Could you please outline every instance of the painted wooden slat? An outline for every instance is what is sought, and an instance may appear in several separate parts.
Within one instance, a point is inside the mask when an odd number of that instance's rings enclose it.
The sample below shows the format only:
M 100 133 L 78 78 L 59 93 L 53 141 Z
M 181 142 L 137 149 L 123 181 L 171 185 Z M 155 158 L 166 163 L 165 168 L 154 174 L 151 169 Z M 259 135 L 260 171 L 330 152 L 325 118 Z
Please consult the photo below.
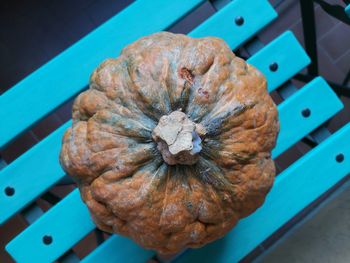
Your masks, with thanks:
M 107 240 L 98 247 L 90 254 L 81 261 L 83 263 L 93 263 L 97 262 L 110 263 L 116 263 L 120 262 L 129 263 L 134 263 L 145 262 L 154 255 L 154 251 L 150 250 L 146 250 L 142 248 L 134 242 L 128 238 L 114 235 Z M 118 255 L 116 258 L 116 252 L 117 251 Z
M 65 247 L 71 248 L 75 244 L 77 240 L 71 237 L 71 230 L 76 234 L 85 235 L 88 229 L 92 230 L 95 226 L 91 219 L 87 208 L 83 202 L 81 201 L 79 191 L 75 190 L 74 191 L 46 213 L 39 219 L 42 222 L 38 224 L 34 223 L 23 232 L 17 236 L 17 242 L 11 242 L 6 246 L 6 250 L 12 255 L 16 262 L 52 262 L 65 252 Z M 44 244 L 43 239 L 44 236 L 52 236 L 52 244 Z M 55 245 L 57 244 L 65 244 L 65 246 Z M 66 226 L 67 228 L 63 230 Z
M 295 127 L 288 131 L 281 130 L 282 137 L 285 138 L 282 148 L 284 149 L 289 147 L 296 142 L 295 138 L 303 137 L 324 121 L 330 117 L 331 113 L 336 113 L 343 106 L 323 80 L 317 77 L 317 79 L 290 98 L 291 102 L 287 104 L 282 104 L 279 111 L 282 128 Z M 39 238 L 32 228 L 50 233 L 56 231 L 65 236 L 69 235 L 71 244 L 60 240 L 50 245 L 59 247 L 52 251 L 50 256 L 53 256 L 52 252 L 56 252 L 55 256 L 58 257 L 65 251 L 69 249 L 71 245 L 77 242 L 95 227 L 93 224 L 83 225 L 75 225 L 77 214 L 72 217 L 69 211 L 76 211 L 75 206 L 83 206 L 82 202 L 78 194 L 76 189 L 68 198 L 69 200 L 76 199 L 73 204 L 69 201 L 66 205 L 62 204 L 54 207 L 40 218 L 32 225 L 25 230 L 10 243 L 8 247 L 13 248 L 8 252 L 16 258 L 22 256 L 24 252 L 21 248 L 23 244 L 28 243 L 32 244 L 31 250 L 39 253 L 42 248 L 41 244 L 33 242 Z M 306 105 L 311 108 L 312 112 L 311 116 L 318 114 L 321 116 L 307 119 L 291 116 L 294 113 L 300 116 L 300 110 Z M 90 216 L 85 211 L 81 211 L 80 221 L 91 221 Z M 55 219 L 51 214 L 55 215 L 60 214 L 60 223 L 56 223 L 52 227 L 50 222 Z M 314 105 L 315 101 L 319 103 L 326 99 L 323 104 L 325 111 L 320 110 L 318 106 Z M 296 107 L 296 110 L 288 107 Z M 276 149 L 279 149 L 279 144 Z M 317 90 L 316 94 L 313 93 Z M 282 150 L 278 150 L 280 153 Z M 62 201 L 64 203 L 66 199 Z
M 0 115 L 0 148 L 6 144 L 37 121 L 83 89 L 88 83 L 89 77 L 95 67 L 107 58 L 116 57 L 123 47 L 140 37 L 159 31 L 164 30 L 202 2 L 204 0 L 138 0 L 53 59 L 21 81 L 1 96 L 0 101 L 1 108 Z
M 196 250 L 190 250 L 183 254 L 176 262 L 237 262 L 287 222 L 304 208 L 333 186 L 349 173 L 350 169 L 350 148 L 348 143 L 350 140 L 350 123 L 308 153 L 277 177 L 274 185 L 263 206 L 250 216 L 240 221 L 238 225 L 223 238 L 200 249 Z M 336 156 L 343 153 L 344 159 L 342 162 L 336 162 Z
M 350 3 L 345 9 L 345 11 L 350 18 Z
M 13 215 L 32 201 L 39 195 L 65 175 L 58 163 L 58 150 L 61 143 L 62 134 L 65 128 L 60 127 L 60 132 L 49 135 L 47 139 L 39 143 L 40 147 L 34 148 L 30 150 L 26 153 L 24 158 L 20 158 L 12 163 L 4 170 L 0 172 L 0 186 L 6 187 L 10 184 L 14 187 L 18 186 L 21 188 L 15 195 L 10 197 L 0 194 L 0 205 L 5 205 L 11 208 L 0 213 L 0 225 Z M 287 32 L 272 42 L 275 53 L 268 45 L 258 52 L 252 58 L 252 64 L 256 62 L 255 66 L 262 69 L 267 65 L 265 61 L 253 58 L 257 56 L 261 57 L 260 53 L 267 55 L 273 55 L 274 60 L 278 60 L 282 63 L 287 61 L 282 59 L 276 59 L 286 56 L 277 50 L 287 45 L 294 51 L 290 57 L 294 61 L 287 67 L 283 67 L 275 74 L 267 76 L 268 82 L 272 81 L 274 88 L 277 82 L 272 79 L 279 78 L 282 83 L 288 79 L 282 79 L 290 75 L 284 73 L 286 69 L 291 73 L 297 73 L 300 69 L 308 64 L 305 53 L 300 47 L 292 33 Z M 47 163 L 53 163 L 56 165 L 41 167 L 39 175 L 37 172 L 38 162 L 43 159 L 43 155 Z M 247 0 L 238 0 L 233 3 L 236 7 L 244 6 Z M 240 43 L 246 40 L 247 35 L 241 35 L 236 38 Z M 218 11 L 216 16 L 230 15 L 226 12 Z M 37 180 L 41 175 L 45 175 L 45 181 Z M 205 21 L 204 24 L 209 23 L 212 27 L 213 23 Z M 63 127 L 69 126 L 69 124 L 64 124 Z M 37 181 L 35 185 L 32 184 L 33 181 Z
M 280 133 L 278 137 L 276 146 L 271 155 L 275 158 L 286 150 L 313 130 L 319 125 L 334 115 L 343 108 L 343 105 L 336 95 L 323 78 L 317 77 L 306 85 L 300 90 L 278 106 L 280 123 Z M 309 108 L 310 112 L 310 116 L 306 117 L 302 116 L 302 111 Z
M 255 66 L 264 74 L 268 81 L 268 90 L 271 92 L 282 84 L 310 63 L 310 59 L 309 58 L 291 31 L 287 31 L 274 40 L 265 48 L 247 60 L 247 62 Z M 276 71 L 271 71 L 269 66 L 273 63 L 277 63 L 278 67 Z
M 254 35 L 258 31 L 270 23 L 273 19 L 277 18 L 277 14 L 267 0 L 236 0 L 229 4 L 228 4 L 218 12 L 208 19 L 201 25 L 192 31 L 189 35 L 193 37 L 198 37 L 215 36 L 224 39 L 229 45 L 231 49 L 235 49 Z M 237 25 L 234 20 L 238 17 L 242 17 L 244 21 L 242 25 Z
M 69 121 L 43 140 L 2 170 L 0 172 L 0 207 L 6 207 L 6 209 L 1 209 L 0 216 L 0 224 L 4 223 L 4 222 L 21 209 L 27 205 L 64 176 L 65 174 L 60 165 L 58 159 L 61 146 L 61 141 L 65 130 L 71 125 L 71 121 Z M 8 187 L 14 188 L 14 194 L 10 196 L 6 196 L 4 189 Z

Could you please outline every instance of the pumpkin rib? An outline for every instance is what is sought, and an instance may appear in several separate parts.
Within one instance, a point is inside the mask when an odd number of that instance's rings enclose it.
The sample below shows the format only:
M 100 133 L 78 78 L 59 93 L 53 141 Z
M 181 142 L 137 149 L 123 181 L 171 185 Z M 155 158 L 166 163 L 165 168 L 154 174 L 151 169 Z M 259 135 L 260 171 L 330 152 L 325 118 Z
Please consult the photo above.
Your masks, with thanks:
M 252 134 L 252 141 L 245 141 L 241 143 L 235 143 L 234 141 L 226 140 L 222 140 L 222 144 L 220 144 L 224 146 L 219 146 L 215 149 L 211 149 L 211 151 L 215 151 L 215 157 L 210 158 L 215 164 L 222 168 L 226 167 L 233 168 L 237 165 L 244 164 L 248 162 L 252 162 L 261 153 L 268 153 L 270 159 L 271 155 L 270 152 L 266 152 L 267 148 L 272 148 L 275 144 L 273 141 L 262 144 L 255 140 Z M 262 127 L 258 129 L 254 129 L 254 132 L 259 132 L 264 128 Z M 236 147 L 232 146 L 239 145 Z
M 221 103 L 219 99 L 218 104 L 219 109 L 214 109 L 216 108 L 211 109 L 205 117 L 201 122 L 204 127 L 208 129 L 208 125 L 216 125 L 212 128 L 209 129 L 214 131 L 212 134 L 208 134 L 207 136 L 212 136 L 214 137 L 220 135 L 225 130 L 222 130 L 222 124 L 227 123 L 234 122 L 237 117 L 242 117 L 244 120 L 244 116 L 239 115 L 246 113 L 247 110 L 256 111 L 257 106 L 260 105 L 266 101 L 261 102 L 255 101 L 248 101 L 248 103 L 243 103 L 236 100 L 236 94 L 233 89 L 228 95 L 232 96 L 233 100 L 229 100 L 225 103 Z M 266 81 L 264 81 L 255 89 L 261 89 L 266 86 Z M 230 130 L 235 126 L 226 129 Z M 221 101 L 223 97 L 222 96 Z
M 154 143 L 151 138 L 151 136 L 147 137 L 148 136 L 141 137 L 143 136 L 135 136 L 133 137 L 128 135 L 124 135 L 109 129 L 102 129 L 106 127 L 102 125 L 101 124 L 94 121 L 94 123 L 100 125 L 99 127 L 100 129 L 96 131 L 107 134 L 111 136 L 115 136 L 120 139 L 123 140 L 132 141 L 136 143 Z M 89 122 L 91 120 L 90 118 Z
M 93 218 L 98 227 L 104 231 L 109 232 L 113 231 L 115 225 L 117 224 L 119 227 L 119 232 L 125 235 L 127 234 L 125 230 L 121 225 L 125 225 L 126 221 L 121 219 L 111 211 L 109 207 L 104 203 L 99 201 L 92 195 L 91 190 L 89 186 L 84 186 L 86 187 L 81 186 L 80 188 L 81 194 L 85 203 L 86 203 Z
M 257 158 L 255 163 L 250 163 L 246 165 L 242 168 L 238 174 L 236 172 L 233 176 L 234 179 L 238 175 L 240 179 L 240 184 L 234 184 L 233 186 L 236 198 L 235 201 L 235 209 L 239 212 L 240 218 L 242 218 L 248 215 L 257 209 L 263 203 L 265 195 L 268 193 L 271 188 L 274 178 L 275 171 L 275 167 L 273 161 L 268 156 L 264 156 L 261 153 L 262 157 L 258 159 Z M 231 172 L 227 171 L 227 176 L 230 177 Z
M 110 205 L 114 205 L 106 202 L 106 198 L 108 200 L 115 197 L 112 197 L 119 192 L 117 191 L 111 191 L 107 186 L 111 184 L 117 186 L 125 185 L 131 187 L 135 187 L 132 183 L 133 177 L 144 177 L 148 174 L 155 174 L 153 175 L 159 174 L 160 168 L 163 164 L 163 161 L 159 159 L 158 162 L 151 162 L 149 161 L 145 163 L 140 164 L 131 171 L 126 174 L 127 176 L 112 181 L 108 178 L 108 182 L 104 175 L 102 175 L 94 180 L 90 185 L 94 189 L 93 192 L 95 197 L 98 201 L 107 204 L 113 212 L 113 207 Z M 141 184 L 139 189 L 140 191 L 141 187 L 145 188 L 145 184 Z M 152 181 L 147 183 L 147 187 L 151 185 Z M 129 187 L 125 187 L 126 190 Z
M 194 91 L 196 83 L 196 80 L 200 77 L 198 76 L 193 76 L 193 81 L 195 82 L 190 82 L 180 75 L 181 74 L 179 71 L 185 70 L 189 72 L 188 74 L 193 74 L 185 67 L 179 67 L 176 72 L 177 76 L 180 76 L 181 81 L 183 82 L 181 86 L 181 92 L 179 93 L 179 97 L 174 106 L 173 104 L 173 111 L 180 110 L 187 114 L 188 115 L 187 109 L 189 104 L 189 102 L 191 99 L 192 94 Z
M 168 168 L 167 171 L 165 185 L 165 189 L 164 194 L 165 198 L 163 200 L 162 206 L 160 214 L 161 215 L 164 213 L 165 208 L 167 201 L 166 197 L 168 196 L 168 186 L 170 170 Z M 159 225 L 160 223 L 161 216 L 160 216 L 159 221 Z
M 174 62 L 168 60 L 167 58 L 163 58 L 163 62 L 164 66 L 162 70 L 163 70 L 163 74 L 160 75 L 160 80 L 159 80 L 162 85 L 162 86 L 166 88 L 169 99 L 170 107 L 172 111 L 176 110 L 174 106 L 175 105 L 175 101 L 173 99 L 171 91 L 173 88 L 173 83 L 172 85 L 169 79 L 172 76 L 171 67 L 170 65 Z
M 89 146 L 92 152 L 96 153 L 99 152 L 106 150 L 117 148 L 121 148 L 131 146 L 136 143 L 141 143 L 145 144 L 150 143 L 154 143 L 151 141 L 142 141 L 132 138 L 128 138 L 128 137 L 102 130 L 91 129 L 89 132 L 88 139 Z M 100 140 L 99 141 L 99 145 L 95 143 L 96 139 Z
M 197 172 L 198 172 L 197 176 L 202 180 L 202 183 L 211 185 L 216 189 L 220 191 L 223 190 L 227 191 L 229 190 L 231 185 L 229 181 L 227 181 L 223 173 L 222 172 L 220 167 L 210 160 L 200 157 L 200 158 L 196 166 L 198 170 Z
M 191 101 L 187 108 L 187 113 L 190 117 L 192 119 L 196 122 L 201 122 L 201 120 L 211 112 L 211 110 L 215 105 L 218 97 L 220 97 L 223 88 L 219 88 L 223 86 L 229 79 L 229 70 L 223 71 L 225 69 L 225 65 L 221 72 L 227 73 L 226 74 L 223 79 L 213 78 L 209 78 L 211 71 L 209 70 L 205 75 L 201 76 L 201 80 L 205 79 L 204 83 L 197 83 L 197 85 L 191 93 L 190 101 Z M 219 59 L 215 58 L 213 63 L 210 68 L 213 72 L 216 68 L 222 66 L 216 61 Z M 203 105 L 199 103 L 197 103 L 202 101 Z M 222 83 L 219 86 L 218 83 Z
M 188 104 L 191 99 L 191 93 L 194 92 L 192 88 L 194 87 L 194 82 L 198 77 L 191 72 L 191 70 L 184 65 L 180 65 L 183 58 L 183 55 L 180 54 L 177 60 L 178 65 L 174 73 L 178 78 L 178 80 L 181 80 L 182 86 L 181 92 L 179 93 L 177 97 L 178 99 L 176 103 L 172 108 L 173 111 L 179 110 L 181 108 L 187 114 L 187 110 Z M 188 48 L 190 44 L 189 41 L 185 41 L 187 42 L 182 46 L 183 50 L 189 49 Z M 185 70 L 186 74 L 184 75 L 182 74 L 182 70 Z M 184 97 L 185 95 L 185 101 L 183 101 Z
M 97 97 L 92 96 L 92 99 L 90 94 L 95 94 L 93 93 L 98 92 L 99 96 L 109 100 L 110 101 L 112 101 L 111 99 L 106 97 L 101 91 L 97 90 L 88 90 L 79 95 L 78 99 L 77 99 L 75 104 L 79 104 L 75 107 L 78 108 L 80 112 L 88 107 L 89 108 L 91 108 L 90 101 L 95 101 L 93 100 Z M 85 114 L 83 115 L 88 116 L 90 122 L 91 119 L 96 119 L 98 115 L 102 112 L 107 110 L 105 108 L 111 107 L 111 105 L 110 104 L 104 105 L 104 103 L 99 102 L 101 103 L 94 102 L 95 107 L 91 111 L 90 109 L 90 114 Z M 151 141 L 151 137 L 150 135 L 154 126 L 154 122 L 151 127 L 147 127 L 142 123 L 138 121 L 143 119 L 138 118 L 138 120 L 134 120 L 134 123 L 139 126 L 143 128 L 145 131 L 149 131 L 149 132 L 148 136 L 144 136 L 144 137 L 148 137 L 149 141 Z M 118 112 L 116 112 L 108 110 L 109 113 L 113 115 L 114 114 L 119 116 L 122 117 Z M 113 101 L 115 105 L 120 106 L 124 108 L 122 105 L 118 105 L 117 103 Z M 85 98 L 85 101 L 87 100 L 87 102 L 82 102 L 82 98 Z M 130 118 L 131 116 L 129 114 L 128 123 L 130 123 Z M 130 134 L 127 134 L 125 137 L 130 137 Z M 79 118 L 81 119 L 82 114 L 81 112 Z M 116 107 L 112 107 L 113 110 Z M 118 134 L 122 136 L 124 135 L 120 134 Z
M 132 64 L 127 63 L 127 69 L 128 75 L 132 84 L 134 95 L 136 95 L 135 101 L 139 102 L 137 103 L 142 103 L 142 107 L 140 110 L 147 116 L 156 122 L 157 122 L 160 117 L 168 112 L 168 111 L 163 109 L 163 111 L 160 109 L 152 107 L 155 106 L 151 101 L 155 99 L 153 95 L 158 95 L 157 93 L 155 94 L 147 94 L 146 91 L 148 91 L 151 89 L 146 89 L 144 86 L 136 84 L 139 82 L 143 83 L 139 80 L 136 80 L 134 75 L 133 72 L 134 68 L 131 68 Z M 164 103 L 164 101 L 160 101 L 158 96 L 158 101 L 162 103 Z M 145 93 L 140 92 L 144 89 Z M 152 106 L 148 108 L 147 107 L 148 105 Z M 136 70 L 140 70 L 137 67 Z M 149 78 L 148 81 L 149 83 Z
M 120 115 L 107 110 L 100 110 L 88 121 L 94 121 L 100 124 L 100 127 L 106 126 L 113 128 L 108 132 L 125 137 L 138 138 L 145 139 L 151 139 L 152 130 L 138 122 Z
M 106 85 L 105 92 L 110 96 L 106 96 L 117 105 L 131 110 L 141 116 L 144 121 L 149 121 L 155 125 L 155 120 L 145 114 L 139 107 L 135 101 L 133 96 L 134 94 L 129 87 L 132 86 L 136 91 L 138 88 L 129 75 L 127 67 L 124 67 L 123 64 L 128 64 L 125 61 L 125 57 L 122 56 L 117 59 L 113 60 L 109 59 L 102 63 L 94 72 L 91 77 L 90 81 L 90 85 L 101 87 Z M 98 83 L 102 81 L 99 79 L 104 79 L 106 75 L 105 71 L 108 71 L 108 68 L 112 63 L 114 67 L 119 67 L 119 73 L 114 77 L 108 77 L 109 82 L 105 83 Z M 120 83 L 115 81 L 121 81 L 122 80 L 128 83 Z M 113 88 L 116 86 L 119 88 L 117 89 Z M 118 90 L 118 94 L 114 93 Z M 120 72 L 124 73 L 122 76 Z M 117 71 L 111 71 L 115 73 Z M 119 105 L 121 101 L 122 105 Z
M 173 106 L 169 92 L 169 88 L 168 86 L 169 84 L 166 79 L 169 73 L 168 74 L 169 68 L 169 64 L 170 64 L 168 60 L 165 59 L 167 58 L 163 58 L 163 66 L 161 69 L 161 74 L 159 74 L 159 80 L 155 79 L 153 75 L 152 76 L 152 80 L 157 83 L 158 81 L 159 85 L 166 95 L 167 99 L 168 109 L 165 114 L 169 114 L 170 112 L 174 111 Z
M 202 77 L 204 78 L 206 77 L 207 79 L 207 76 L 214 64 L 215 60 L 215 58 L 211 58 L 213 59 L 209 59 L 208 64 L 208 66 L 207 64 L 204 70 L 204 72 L 202 72 Z
M 91 152 L 86 141 L 86 121 L 78 121 L 70 130 L 66 131 L 64 137 L 66 142 L 60 154 L 60 162 L 66 169 L 66 171 L 76 179 L 79 180 L 91 180 L 99 175 L 90 169 L 88 157 Z
M 100 173 L 101 175 L 106 171 L 113 169 L 117 165 L 132 166 L 139 167 L 150 161 L 154 159 L 153 150 L 152 145 L 146 144 L 147 148 L 142 147 L 139 143 L 138 146 L 131 149 L 129 148 L 116 148 L 95 153 L 90 156 L 91 169 Z M 123 159 L 122 163 L 116 159 L 121 155 L 128 157 L 135 157 L 131 160 L 125 161 L 125 165 Z M 101 168 L 97 169 L 98 166 L 102 166 Z
M 245 66 L 245 63 L 241 63 L 242 59 L 238 58 L 231 52 L 230 59 L 226 59 L 222 61 L 218 62 L 220 55 L 222 55 L 221 60 L 225 56 L 219 52 L 218 54 L 215 54 L 214 64 L 211 66 L 216 66 L 220 67 L 220 72 L 215 72 L 213 77 L 210 78 L 210 82 L 214 80 L 219 81 L 220 85 L 215 84 L 210 88 L 204 89 L 212 91 L 209 93 L 204 93 L 202 94 L 208 97 L 215 97 L 210 105 L 206 105 L 204 113 L 199 116 L 191 114 L 191 116 L 196 122 L 201 122 L 203 118 L 210 114 L 212 110 L 215 105 L 219 105 L 218 98 L 221 98 L 224 94 L 228 92 L 232 92 L 234 90 L 231 88 L 224 88 L 224 86 L 232 82 L 231 76 L 235 73 L 240 69 Z M 225 45 L 225 50 L 220 51 L 226 54 L 229 49 L 222 40 L 214 39 L 220 43 L 220 45 Z M 222 75 L 216 76 L 221 73 L 226 73 L 223 78 Z M 191 104 L 198 104 L 195 99 Z M 205 86 L 206 82 L 204 84 L 202 83 L 201 87 Z M 209 76 L 205 76 L 207 80 Z M 216 86 L 219 89 L 215 89 Z M 200 96 L 196 98 L 202 98 Z

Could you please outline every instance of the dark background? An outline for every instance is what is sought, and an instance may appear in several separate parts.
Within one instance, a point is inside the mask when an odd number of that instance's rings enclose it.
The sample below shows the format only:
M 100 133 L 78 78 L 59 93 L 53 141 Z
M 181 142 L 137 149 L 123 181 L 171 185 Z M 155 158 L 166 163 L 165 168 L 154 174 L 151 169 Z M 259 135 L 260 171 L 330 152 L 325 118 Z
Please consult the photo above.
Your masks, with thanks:
M 134 1 L 128 0 L 37 0 L 33 1 L 15 0 L 1 0 L 0 5 L 0 95 L 12 86 L 114 15 Z M 326 14 L 316 3 L 315 5 L 317 41 L 320 75 L 336 83 L 342 83 L 350 69 L 350 26 L 344 24 Z M 2 159 L 7 163 L 11 162 L 70 118 L 72 100 L 70 100 L 41 121 L 0 152 Z M 263 43 L 267 43 L 286 30 L 291 29 L 304 46 L 303 33 L 300 15 L 299 1 L 293 0 L 277 1 L 270 0 L 279 14 L 279 18 L 257 35 Z M 180 33 L 186 33 L 216 12 L 210 1 L 207 1 L 181 21 L 171 27 L 169 31 Z M 0 262 L 12 262 L 4 250 L 5 244 L 27 226 L 25 222 L 20 216 L 16 216 L 0 227 Z M 304 143 L 299 143 L 277 159 L 278 170 L 281 171 L 310 149 Z M 350 120 L 350 102 L 349 98 L 341 97 L 346 107 L 327 124 L 332 133 Z M 79 256 L 83 256 L 93 249 L 95 244 L 93 233 L 74 248 Z M 72 187 L 57 186 L 50 190 L 59 196 L 63 196 L 72 190 Z M 51 206 L 40 198 L 36 202 L 45 210 Z M 272 95 L 277 103 L 281 100 L 276 93 Z M 330 0 L 329 3 L 342 4 L 342 1 Z M 300 86 L 301 84 L 295 80 L 294 84 Z

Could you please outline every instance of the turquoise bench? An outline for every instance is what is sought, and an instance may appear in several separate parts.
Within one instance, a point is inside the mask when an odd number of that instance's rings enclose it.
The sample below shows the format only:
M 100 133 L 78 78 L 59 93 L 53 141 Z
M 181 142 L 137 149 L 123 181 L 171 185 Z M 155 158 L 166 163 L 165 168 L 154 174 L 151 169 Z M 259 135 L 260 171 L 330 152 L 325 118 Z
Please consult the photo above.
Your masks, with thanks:
M 141 36 L 166 29 L 204 1 L 198 0 L 139 0 L 134 3 L 6 92 L 0 98 L 2 124 L 5 129 L 0 128 L 0 147 L 3 147 L 63 103 L 71 98 L 86 87 L 89 75 L 98 64 L 107 57 L 116 57 L 123 47 Z M 197 250 L 187 250 L 174 261 L 180 262 L 235 262 L 241 259 L 303 209 L 343 178 L 350 170 L 350 162 L 346 157 L 349 151 L 341 141 L 350 139 L 350 124 L 331 136 L 277 176 L 275 184 L 264 205 L 255 213 L 244 219 L 222 239 Z M 17 262 L 52 262 L 59 258 L 95 228 L 87 209 L 81 201 L 78 190 L 74 190 L 61 201 L 37 219 L 7 245 L 6 249 Z M 0 224 L 4 222 L 33 203 L 33 201 L 62 179 L 65 175 L 58 162 L 58 156 L 63 133 L 70 124 L 70 120 L 13 162 L 0 171 L 0 189 L 11 187 L 14 191 L 13 195 L 6 195 L 5 191 L 0 196 L 0 207 L 7 207 L 0 212 Z M 343 105 L 324 80 L 319 76 L 290 96 L 278 106 L 281 125 L 281 130 L 273 155 L 274 159 L 340 111 Z M 211 35 L 223 38 L 234 50 L 249 40 L 260 30 L 276 19 L 277 14 L 267 0 L 236 0 L 223 6 L 216 13 L 188 34 L 193 37 L 199 37 Z M 285 84 L 292 77 L 309 64 L 310 60 L 292 33 L 287 31 L 252 55 L 248 60 L 267 76 L 269 92 L 285 89 Z M 81 261 L 86 262 L 143 262 L 152 256 L 155 252 L 142 249 L 130 240 L 121 236 L 113 235 Z M 49 236 L 53 239 L 49 245 L 43 242 L 44 236 Z M 234 23 L 237 17 L 244 17 L 243 25 Z M 278 64 L 278 70 L 273 69 L 272 64 Z M 309 112 L 308 116 L 303 113 L 306 108 Z M 76 61 L 85 61 L 83 65 Z M 259 10 L 258 14 L 253 10 Z
M 345 11 L 350 18 L 350 5 L 348 5 L 345 9 Z

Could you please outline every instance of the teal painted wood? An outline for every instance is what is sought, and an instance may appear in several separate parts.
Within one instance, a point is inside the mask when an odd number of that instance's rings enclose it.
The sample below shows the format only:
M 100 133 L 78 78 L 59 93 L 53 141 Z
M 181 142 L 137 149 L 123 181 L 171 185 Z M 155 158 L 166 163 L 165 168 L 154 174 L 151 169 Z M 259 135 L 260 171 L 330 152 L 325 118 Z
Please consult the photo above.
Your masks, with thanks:
M 350 18 L 350 5 L 348 5 L 345 9 L 345 11 Z
M 113 235 L 90 254 L 81 261 L 83 263 L 95 263 L 99 262 L 108 263 L 117 263 L 121 262 L 126 263 L 133 263 L 146 262 L 154 255 L 154 251 L 150 250 L 146 250 L 142 248 L 137 244 L 128 238 L 115 235 Z
M 240 221 L 238 225 L 223 238 L 197 250 L 190 250 L 184 253 L 176 262 L 237 262 L 287 222 L 304 208 L 333 186 L 349 173 L 350 169 L 350 148 L 348 143 L 350 140 L 350 124 L 348 124 L 330 137 L 320 145 L 309 152 L 277 177 L 274 185 L 263 206 L 250 216 Z M 336 156 L 341 153 L 345 156 L 344 161 L 339 164 L 336 160 Z
M 299 91 L 287 100 L 278 105 L 280 122 L 280 134 L 278 135 L 277 144 L 271 155 L 275 158 L 286 150 L 291 146 L 313 130 L 319 125 L 334 115 L 343 108 L 343 105 L 324 79 L 320 77 L 317 77 L 306 85 Z M 301 114 L 304 109 L 309 109 L 311 113 L 310 117 L 305 117 Z
M 287 132 L 288 136 L 284 135 L 285 131 L 280 132 L 285 139 L 282 148 L 289 147 L 296 142 L 295 138 L 300 138 L 305 136 L 316 127 L 329 118 L 330 112 L 336 112 L 341 108 L 341 104 L 331 90 L 329 86 L 325 85 L 319 77 L 307 87 L 298 92 L 290 98 L 293 102 L 283 105 L 281 112 L 279 111 L 281 123 L 281 127 L 293 127 L 290 132 Z M 51 251 L 50 259 L 54 256 L 58 257 L 64 252 L 70 248 L 72 243 L 76 243 L 87 234 L 95 227 L 93 224 L 85 225 L 75 225 L 78 216 L 81 222 L 91 221 L 90 217 L 84 210 L 80 210 L 81 215 L 79 216 L 74 204 L 79 207 L 83 205 L 79 195 L 77 194 L 78 190 L 74 190 L 69 196 L 69 200 L 76 199 L 74 202 L 66 202 L 66 205 L 55 206 L 42 217 L 37 220 L 34 224 L 30 226 L 8 244 L 12 249 L 8 251 L 16 258 L 21 256 L 27 252 L 20 249 L 25 242 L 30 242 L 32 245 L 31 249 L 38 253 L 42 247 L 40 244 L 34 242 L 38 237 L 32 229 L 34 225 L 35 228 L 45 232 L 51 232 L 51 221 L 55 217 L 49 216 L 52 213 L 61 215 L 54 226 L 61 235 L 68 236 L 69 234 L 70 244 L 60 239 L 49 246 L 57 246 L 57 249 Z M 296 118 L 291 116 L 290 112 L 300 115 L 300 112 L 290 108 L 287 106 L 295 107 L 301 110 L 305 104 L 313 106 L 314 98 L 327 98 L 327 101 L 317 101 L 328 109 L 324 111 L 315 108 L 314 115 L 318 114 L 321 116 L 315 117 L 312 121 L 310 118 L 310 123 L 301 118 Z M 311 93 L 317 89 L 317 95 Z M 322 84 L 320 87 L 315 84 Z M 328 108 L 334 108 L 329 111 Z M 74 216 L 71 215 L 74 210 Z M 287 113 L 287 117 L 283 116 Z M 280 147 L 277 144 L 277 149 Z M 292 118 L 287 118 L 289 116 Z M 293 121 L 293 123 L 288 122 Z
M 0 97 L 1 110 L 0 115 L 0 149 L 15 137 L 70 98 L 82 90 L 88 83 L 88 79 L 94 68 L 104 60 L 111 57 L 116 57 L 123 47 L 140 37 L 159 31 L 164 30 L 202 2 L 204 0 L 138 0 L 66 50 L 24 79 Z
M 38 224 L 34 223 L 23 232 L 16 237 L 16 242 L 11 242 L 6 246 L 6 250 L 12 255 L 16 262 L 52 262 L 65 252 L 65 247 L 71 247 L 78 241 L 71 237 L 71 230 L 75 233 L 87 233 L 86 231 L 94 228 L 95 226 L 91 219 L 87 208 L 80 198 L 79 190 L 75 190 L 39 219 L 42 222 Z M 54 239 L 50 245 L 43 244 L 43 237 L 49 235 Z M 57 244 L 65 244 L 65 246 L 55 245 Z M 67 230 L 61 230 L 67 226 Z
M 39 143 L 38 146 L 30 150 L 22 157 L 12 163 L 5 169 L 0 172 L 0 187 L 5 187 L 11 185 L 15 188 L 20 187 L 14 196 L 9 197 L 5 195 L 0 195 L 0 204 L 10 208 L 5 210 L 0 213 L 0 225 L 28 204 L 65 175 L 58 162 L 59 149 L 63 132 L 70 124 L 66 124 L 59 129 L 60 131 L 49 135 L 46 140 Z M 258 68 L 263 71 L 270 63 L 269 57 L 271 56 L 280 63 L 280 69 L 273 74 L 268 74 L 267 79 L 270 90 L 275 89 L 277 84 L 285 82 L 290 76 L 295 74 L 308 64 L 309 60 L 291 32 L 286 32 L 266 46 L 250 58 L 249 62 Z M 283 46 L 288 46 L 291 51 L 288 56 L 284 55 L 279 49 L 285 50 Z M 50 167 L 41 165 L 42 160 L 49 164 L 55 164 Z M 333 108 L 329 106 L 325 112 L 332 112 Z M 316 126 L 309 125 L 306 129 L 311 128 Z M 42 177 L 46 178 L 42 180 L 37 179 Z M 262 59 L 264 54 L 267 59 Z M 36 181 L 35 186 L 31 183 Z M 37 167 L 42 167 L 39 171 Z M 25 187 L 25 191 L 20 189 Z M 287 63 L 288 67 L 283 64 Z
M 217 13 L 208 19 L 201 25 L 192 31 L 189 35 L 193 37 L 200 37 L 213 36 L 222 38 L 228 43 L 231 49 L 235 49 L 240 45 L 250 38 L 258 31 L 264 27 L 277 17 L 277 14 L 267 0 L 237 0 L 228 4 Z M 235 24 L 235 18 L 240 16 L 244 18 L 244 23 L 240 26 Z M 257 9 L 259 13 L 257 15 Z
M 71 121 L 69 121 L 32 148 L 9 165 L 0 171 L 0 207 L 6 207 L 6 209 L 1 209 L 0 216 L 0 225 L 15 214 L 21 209 L 27 205 L 64 176 L 65 174 L 61 168 L 58 159 L 61 146 L 60 141 L 61 143 L 64 131 L 71 125 Z M 11 187 L 15 189 L 15 193 L 11 196 L 7 196 L 3 190 L 7 187 Z
M 62 170 L 58 161 L 59 152 L 61 147 L 60 143 L 62 139 L 64 131 L 71 125 L 70 121 L 58 129 L 53 133 L 24 154 L 15 161 L 0 171 L 0 187 L 1 191 L 0 196 L 0 207 L 6 207 L 6 209 L 2 209 L 0 213 L 0 224 L 3 223 L 22 208 L 27 205 L 63 177 L 65 173 Z M 7 196 L 3 190 L 7 187 L 11 187 L 14 188 L 15 192 L 13 196 Z
M 303 69 L 307 65 L 311 62 L 309 58 L 291 31 L 287 31 L 274 40 L 266 47 L 258 53 L 253 56 L 246 61 L 251 64 L 256 66 L 265 76 L 268 80 L 268 89 L 270 92 L 272 91 L 289 79 L 299 71 Z M 269 68 L 272 63 L 277 63 L 278 67 L 277 71 L 273 72 Z

